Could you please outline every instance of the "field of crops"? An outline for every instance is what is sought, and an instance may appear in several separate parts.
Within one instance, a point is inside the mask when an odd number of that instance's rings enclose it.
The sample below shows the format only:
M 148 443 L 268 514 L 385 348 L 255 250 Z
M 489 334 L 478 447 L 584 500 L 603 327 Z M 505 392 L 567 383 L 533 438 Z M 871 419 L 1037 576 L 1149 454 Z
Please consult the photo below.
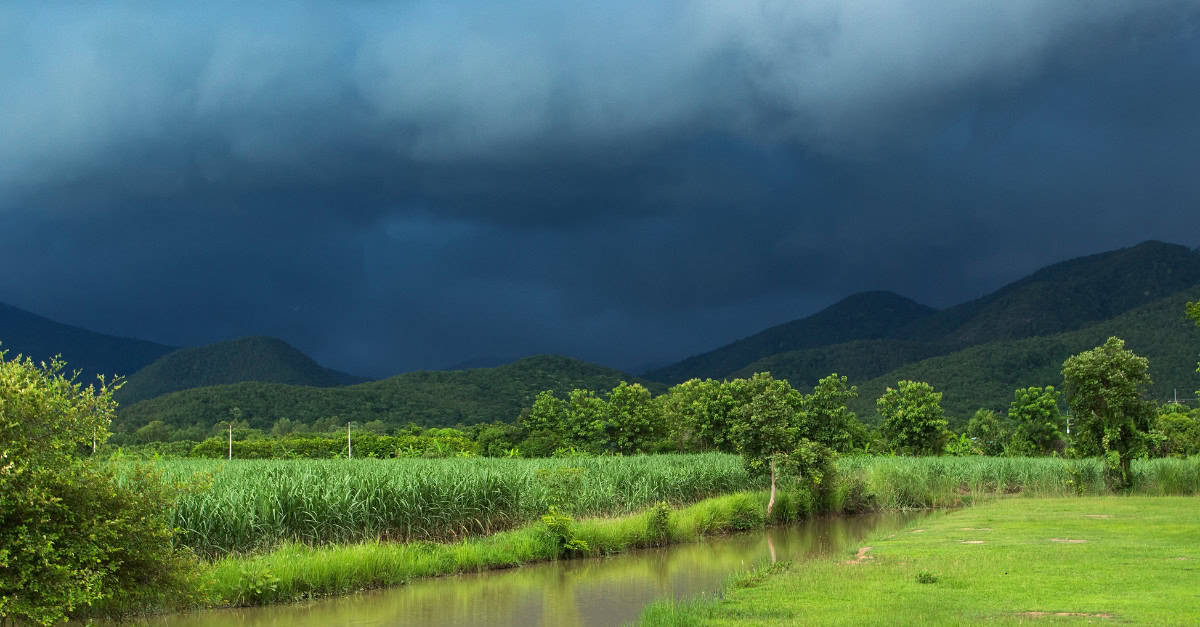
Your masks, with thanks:
M 1109 493 L 1105 481 L 1103 464 L 1097 459 L 970 457 L 870 457 L 863 456 L 839 459 L 839 491 L 857 489 L 869 497 L 871 509 L 884 510 L 956 506 L 982 498 L 1007 494 L 1042 497 L 1096 495 Z M 1142 495 L 1192 495 L 1200 493 L 1200 456 L 1187 459 L 1168 458 L 1137 460 L 1133 463 L 1134 485 L 1133 492 Z
M 677 505 L 691 503 L 707 497 L 762 486 L 747 475 L 738 456 L 718 454 L 547 459 L 509 459 L 475 458 L 453 459 L 272 460 L 219 461 L 175 459 L 156 462 L 168 479 L 201 484 L 180 497 L 172 514 L 174 524 L 183 530 L 182 541 L 204 556 L 269 549 L 287 540 L 319 545 L 377 539 L 443 541 L 504 530 L 538 518 L 552 505 L 577 517 L 616 515 L 635 512 L 661 500 Z
M 318 545 L 380 539 L 445 541 L 506 530 L 537 519 L 552 505 L 576 517 L 611 516 L 637 512 L 660 500 L 682 506 L 711 496 L 764 487 L 764 480 L 748 476 L 739 457 L 723 454 L 546 459 L 461 458 L 457 459 L 265 460 L 223 461 L 176 459 L 155 462 L 167 478 L 199 486 L 181 495 L 172 513 L 173 524 L 183 530 L 180 540 L 205 557 L 265 550 L 289 541 Z M 954 457 L 850 457 L 841 459 L 826 511 L 888 510 L 956 506 L 999 495 L 1056 496 L 1106 494 L 1102 463 L 1093 459 Z M 1151 495 L 1200 494 L 1200 458 L 1143 460 L 1134 463 L 1135 493 Z

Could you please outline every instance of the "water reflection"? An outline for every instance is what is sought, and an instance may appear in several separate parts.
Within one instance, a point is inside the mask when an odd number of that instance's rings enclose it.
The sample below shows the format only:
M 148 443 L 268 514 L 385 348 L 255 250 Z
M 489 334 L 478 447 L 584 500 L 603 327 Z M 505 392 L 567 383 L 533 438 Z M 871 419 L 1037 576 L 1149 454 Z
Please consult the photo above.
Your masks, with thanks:
M 519 625 L 592 626 L 625 624 L 636 619 L 645 605 L 657 599 L 688 597 L 718 591 L 728 574 L 774 558 L 796 562 L 850 551 L 871 531 L 899 528 L 914 517 L 910 513 L 821 519 L 799 525 L 602 558 L 536 564 L 510 570 L 421 580 L 409 585 L 332 599 L 274 607 L 207 611 L 158 617 L 149 624 L 177 627 L 210 627 L 233 624 L 274 627 L 342 625 L 349 626 L 386 625 Z

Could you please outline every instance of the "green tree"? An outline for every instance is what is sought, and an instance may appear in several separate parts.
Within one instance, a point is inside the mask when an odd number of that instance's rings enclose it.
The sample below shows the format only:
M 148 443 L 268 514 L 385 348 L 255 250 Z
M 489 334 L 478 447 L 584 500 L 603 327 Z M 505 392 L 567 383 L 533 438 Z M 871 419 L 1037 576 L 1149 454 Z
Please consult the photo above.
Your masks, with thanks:
M 1009 453 L 1016 456 L 1046 455 L 1055 452 L 1065 452 L 1065 442 L 1063 432 L 1066 423 L 1058 407 L 1059 392 L 1052 386 L 1020 388 L 1015 391 L 1008 414 L 1015 423 L 1009 446 Z
M 166 515 L 170 497 L 155 476 L 141 471 L 119 483 L 107 466 L 84 456 L 94 441 L 104 443 L 116 408 L 111 394 L 121 383 L 85 387 L 62 374 L 64 364 L 56 360 L 38 367 L 29 358 L 8 360 L 0 351 L 0 615 L 45 624 L 55 623 L 97 602 L 120 595 L 127 600 L 157 584 L 168 591 L 181 584 L 188 562 L 175 549 Z
M 271 429 L 272 435 L 276 437 L 284 437 L 290 435 L 296 431 L 297 423 L 291 419 L 286 417 L 282 417 L 275 422 Z
M 155 420 L 135 430 L 135 436 L 138 441 L 143 443 L 156 442 L 165 442 L 171 440 L 171 431 L 170 427 L 160 420 Z
M 609 394 L 606 405 L 608 412 L 606 428 L 610 451 L 623 454 L 641 453 L 651 451 L 660 443 L 664 435 L 664 426 L 660 406 L 654 402 L 648 389 L 637 383 L 631 384 L 621 381 Z
M 986 456 L 997 456 L 1001 455 L 1010 439 L 1012 430 L 1007 420 L 994 410 L 980 408 L 969 421 L 965 433 Z
M 1186 307 L 1187 315 L 1200 327 L 1200 301 L 1196 302 L 1188 302 Z M 1197 373 L 1200 373 L 1200 362 L 1197 363 Z M 1200 391 L 1197 391 L 1195 395 L 1200 396 Z
M 1124 340 L 1111 336 L 1104 345 L 1068 358 L 1062 368 L 1069 405 L 1075 417 L 1074 424 L 1078 425 L 1074 440 L 1076 448 L 1084 455 L 1100 455 L 1105 462 L 1109 486 L 1122 489 L 1130 487 L 1132 478 L 1130 470 L 1132 459 L 1146 451 L 1146 435 L 1155 419 L 1155 406 L 1143 397 L 1145 388 L 1151 384 L 1148 360 L 1124 348 Z
M 564 424 L 564 442 L 569 446 L 592 453 L 598 453 L 608 449 L 614 444 L 610 439 L 612 434 L 608 428 L 608 418 L 609 414 L 607 403 L 592 390 L 574 389 L 569 395 L 567 403 L 567 412 Z
M 537 395 L 531 408 L 522 414 L 518 420 L 518 425 L 524 430 L 526 435 L 520 447 L 526 454 L 536 457 L 549 456 L 554 450 L 563 446 L 568 414 L 566 403 L 550 390 L 545 390 Z
M 858 397 L 857 387 L 848 385 L 848 378 L 834 373 L 819 380 L 810 394 L 803 395 L 802 412 L 803 423 L 800 427 L 805 437 L 837 451 L 845 452 L 855 446 L 855 433 L 862 431 L 855 414 L 846 405 Z
M 934 455 L 942 450 L 947 436 L 946 428 L 947 424 L 941 404 L 942 393 L 936 392 L 929 383 L 904 380 L 899 381 L 895 389 L 889 387 L 876 403 L 877 409 L 883 420 L 881 431 L 888 444 L 898 453 L 909 455 Z
M 748 469 L 755 473 L 769 470 L 771 479 L 771 495 L 768 503 L 767 514 L 771 513 L 775 500 L 778 473 L 777 462 L 781 456 L 785 456 L 795 449 L 800 439 L 799 421 L 804 397 L 785 380 L 776 380 L 768 373 L 757 373 L 750 379 L 736 379 L 728 383 L 733 397 L 738 401 L 729 432 L 729 437 L 741 455 Z
M 721 381 L 692 379 L 669 388 L 667 395 L 659 396 L 664 420 L 667 424 L 672 441 L 682 451 L 716 451 L 735 452 L 735 445 L 728 439 L 730 422 L 735 406 L 730 387 Z
M 1185 458 L 1194 455 L 1200 454 L 1200 409 L 1189 409 L 1181 404 L 1169 403 L 1159 408 L 1155 429 L 1160 438 L 1156 455 Z
M 367 422 L 363 426 L 364 430 L 380 435 L 386 435 L 388 430 L 388 425 L 384 422 L 380 420 L 372 420 Z

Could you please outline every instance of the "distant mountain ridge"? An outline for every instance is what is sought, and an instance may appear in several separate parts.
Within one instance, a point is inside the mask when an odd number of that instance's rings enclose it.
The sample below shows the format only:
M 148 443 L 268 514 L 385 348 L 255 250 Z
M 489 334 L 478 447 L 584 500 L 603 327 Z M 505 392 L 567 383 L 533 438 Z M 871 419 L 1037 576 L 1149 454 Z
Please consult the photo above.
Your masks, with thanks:
M 649 378 L 671 384 L 690 378 L 729 378 L 766 370 L 799 386 L 810 386 L 821 376 L 835 370 L 852 378 L 877 376 L 890 369 L 935 356 L 948 354 L 977 344 L 1054 334 L 1087 327 L 1200 283 L 1200 252 L 1176 244 L 1148 241 L 1135 246 L 1069 260 L 1047 266 L 986 296 L 939 311 L 910 309 L 908 323 L 894 326 L 905 314 L 887 318 L 886 333 L 869 334 L 880 329 L 849 315 L 862 305 L 869 306 L 876 299 L 892 303 L 907 302 L 923 307 L 896 294 L 873 292 L 854 295 L 815 315 L 771 328 L 743 340 L 645 374 Z M 804 329 L 810 331 L 794 340 L 788 329 Z
M 722 378 L 753 362 L 779 353 L 861 340 L 900 338 L 902 332 L 918 321 L 934 314 L 937 310 L 886 290 L 853 294 L 813 315 L 778 325 L 711 351 L 690 357 L 678 363 L 644 373 L 646 378 L 667 383 L 676 383 L 693 378 Z
M 67 371 L 81 370 L 80 381 L 86 385 L 94 381 L 96 375 L 102 374 L 111 380 L 114 375 L 129 375 L 177 348 L 144 340 L 109 335 L 58 322 L 0 302 L 0 349 L 8 352 L 7 358 L 12 359 L 19 353 L 38 361 L 48 361 L 57 354 L 67 362 Z
M 949 308 L 916 323 L 904 333 L 907 338 L 963 345 L 1051 334 L 1080 328 L 1115 316 L 1200 283 L 1200 254 L 1184 246 L 1155 241 L 1147 241 L 1135 246 L 1072 259 L 1045 267 L 980 298 Z
M 277 338 L 257 336 L 240 338 L 198 347 L 179 349 L 165 355 L 129 376 L 125 385 L 115 396 L 119 403 L 128 404 L 185 389 L 250 381 L 319 387 L 350 385 L 367 381 L 363 378 L 322 367 L 306 354 Z
M 539 392 L 549 389 L 564 397 L 574 388 L 608 391 L 623 380 L 633 382 L 638 379 L 620 371 L 561 356 L 544 355 L 525 358 L 500 367 L 449 371 L 419 371 L 346 387 L 321 388 L 270 383 L 247 382 L 178 391 L 120 408 L 117 422 L 130 430 L 155 419 L 177 428 L 201 424 L 207 426 L 236 414 L 256 428 L 270 428 L 276 420 L 284 417 L 309 423 L 320 418 L 336 417 L 340 421 L 383 421 L 392 426 L 403 426 L 411 422 L 426 426 L 444 426 L 496 421 L 515 421 L 522 410 L 530 406 Z M 645 381 L 654 393 L 661 393 L 666 387 Z
M 1200 300 L 1200 284 L 1109 319 L 1078 329 L 1055 334 L 979 344 L 952 353 L 909 363 L 865 381 L 857 381 L 860 397 L 852 406 L 867 423 L 875 416 L 875 400 L 889 387 L 904 379 L 927 381 L 943 394 L 943 404 L 954 428 L 961 428 L 977 408 L 985 408 L 1006 411 L 1017 387 L 1054 385 L 1061 388 L 1063 362 L 1070 356 L 1103 344 L 1108 337 L 1116 336 L 1126 340 L 1126 348 L 1149 359 L 1152 384 L 1149 391 L 1152 398 L 1165 402 L 1177 388 L 1181 396 L 1191 397 L 1200 385 L 1200 378 L 1195 371 L 1200 345 L 1200 329 L 1184 315 L 1185 302 Z

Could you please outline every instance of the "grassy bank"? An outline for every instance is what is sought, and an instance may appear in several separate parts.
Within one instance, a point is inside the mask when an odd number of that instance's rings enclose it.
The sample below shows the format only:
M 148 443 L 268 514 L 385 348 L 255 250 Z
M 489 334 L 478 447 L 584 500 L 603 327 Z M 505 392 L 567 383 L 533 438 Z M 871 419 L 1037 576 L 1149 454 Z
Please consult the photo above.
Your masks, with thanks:
M 586 557 L 622 552 L 630 549 L 699 540 L 702 536 L 761 528 L 765 525 L 766 492 L 744 492 L 710 498 L 684 508 L 654 507 L 636 515 L 575 521 L 562 518 L 528 525 L 521 528 L 453 543 L 412 542 L 408 543 L 369 542 L 320 547 L 291 543 L 257 556 L 224 558 L 211 564 L 200 578 L 200 597 L 207 605 L 254 605 L 350 592 L 370 588 L 402 584 L 416 578 L 512 567 L 527 563 L 567 557 Z
M 540 518 L 546 510 L 528 513 L 533 522 L 519 528 L 486 535 L 468 536 L 454 542 L 388 542 L 375 539 L 334 545 L 288 542 L 270 551 L 224 557 L 206 566 L 202 596 L 211 604 L 259 604 L 399 584 L 419 577 L 486 570 L 566 557 L 597 556 L 641 547 L 693 541 L 703 536 L 750 529 L 802 519 L 819 512 L 844 513 L 956 506 L 1017 494 L 1029 497 L 1047 497 L 1104 494 L 1103 469 L 1095 460 L 879 457 L 842 459 L 833 487 L 817 497 L 801 489 L 781 492 L 771 520 L 765 520 L 766 491 L 740 492 L 714 497 L 675 510 L 665 505 L 615 517 L 589 517 L 574 521 Z M 1145 460 L 1135 466 L 1140 492 L 1147 494 L 1195 494 L 1200 491 L 1200 457 L 1187 460 Z M 657 468 L 660 482 L 668 465 L 646 466 L 647 458 L 627 458 L 631 465 L 618 465 L 619 457 L 586 460 L 542 460 L 539 470 L 586 468 L 586 473 L 597 473 L 604 468 L 623 468 L 628 472 Z M 719 456 L 675 456 L 659 460 L 678 464 L 677 472 L 704 475 L 703 462 L 710 462 L 709 470 L 730 459 Z M 575 494 L 575 508 L 588 504 L 604 512 L 603 492 Z M 632 492 L 649 501 L 655 492 L 644 488 Z M 617 481 L 635 485 L 632 476 L 618 476 Z M 511 468 L 521 468 L 521 460 L 513 460 Z M 1033 503 L 1024 497 L 1015 502 Z M 663 485 L 679 485 L 681 479 Z
M 809 563 L 786 570 L 777 566 L 732 579 L 721 598 L 654 604 L 642 614 L 645 625 L 928 624 L 1023 623 L 1033 619 L 1053 621 L 1106 620 L 1146 624 L 1189 624 L 1200 622 L 1200 605 L 1196 604 L 1195 569 L 1200 559 L 1200 529 L 1194 522 L 1200 514 L 1200 499 L 1184 497 L 1105 496 L 1076 498 L 1004 499 L 941 514 L 903 532 L 866 540 L 856 555 Z
M 449 541 L 511 529 L 538 519 L 552 503 L 575 517 L 617 516 L 636 512 L 658 501 L 682 506 L 707 497 L 764 486 L 762 480 L 748 476 L 737 456 L 719 454 L 541 459 L 246 460 L 242 461 L 168 460 L 157 464 L 168 478 L 179 481 L 197 481 L 206 486 L 181 495 L 172 511 L 172 524 L 183 530 L 181 541 L 205 558 L 270 550 L 288 541 L 316 545 L 376 541 Z M 953 458 L 853 457 L 839 460 L 839 474 L 828 510 L 849 512 L 954 506 L 993 495 L 1019 492 L 1041 496 L 1105 494 L 1103 469 L 1099 461 L 1044 458 Z M 1200 460 L 1157 459 L 1137 462 L 1134 469 L 1137 492 L 1147 494 L 1195 494 L 1200 487 Z
M 573 516 L 616 516 L 639 511 L 660 500 L 679 506 L 713 496 L 762 486 L 762 481 L 750 479 L 737 456 L 718 454 L 547 459 L 503 459 L 481 458 L 447 459 L 269 460 L 165 460 L 157 464 L 169 480 L 198 482 L 204 487 L 181 494 L 171 514 L 173 525 L 182 530 L 181 541 L 205 558 L 269 550 L 288 542 L 318 546 L 373 541 L 449 541 L 508 530 L 538 519 L 552 503 Z
M 175 513 L 189 540 L 210 539 L 187 606 L 253 605 L 335 594 L 404 583 L 416 578 L 510 567 L 530 562 L 613 553 L 641 547 L 693 541 L 701 537 L 798 520 L 819 512 L 846 513 L 959 506 L 1015 495 L 1034 497 L 1092 496 L 1105 493 L 1102 467 L 1096 460 L 866 457 L 840 459 L 837 473 L 821 495 L 793 487 L 780 493 L 771 521 L 765 519 L 766 491 L 738 491 L 756 482 L 745 475 L 739 458 L 725 455 L 679 455 L 675 456 L 541 460 L 479 460 L 255 461 L 227 464 L 191 461 L 166 463 L 163 468 L 175 479 L 213 470 L 210 488 L 186 494 Z M 1136 492 L 1145 495 L 1200 493 L 1199 458 L 1147 460 L 1135 463 Z M 559 504 L 560 516 L 545 518 L 551 503 Z M 212 537 L 244 550 L 219 553 L 223 544 Z M 1020 498 L 1002 502 L 1037 503 L 1036 499 Z

